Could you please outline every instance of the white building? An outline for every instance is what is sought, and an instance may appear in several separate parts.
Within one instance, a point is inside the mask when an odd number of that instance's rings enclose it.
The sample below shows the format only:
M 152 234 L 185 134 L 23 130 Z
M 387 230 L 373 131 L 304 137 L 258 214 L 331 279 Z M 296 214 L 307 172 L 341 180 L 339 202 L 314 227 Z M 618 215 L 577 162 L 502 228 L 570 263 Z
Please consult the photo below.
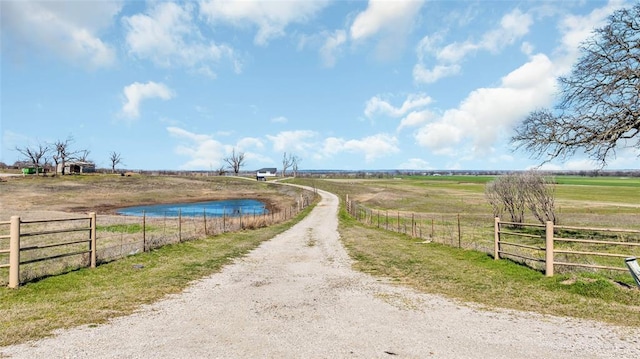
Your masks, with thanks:
M 275 168 L 263 168 L 256 171 L 256 180 L 261 181 L 266 181 L 268 176 L 269 177 L 276 177 L 277 169 Z

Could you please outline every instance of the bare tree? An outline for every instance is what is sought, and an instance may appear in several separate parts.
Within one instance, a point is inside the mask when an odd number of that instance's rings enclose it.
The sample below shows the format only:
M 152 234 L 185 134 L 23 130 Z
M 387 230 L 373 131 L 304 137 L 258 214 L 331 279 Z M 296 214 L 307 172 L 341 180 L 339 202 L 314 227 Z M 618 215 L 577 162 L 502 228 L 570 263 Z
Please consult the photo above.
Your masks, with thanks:
M 584 152 L 604 167 L 609 158 L 615 157 L 615 147 L 640 148 L 640 139 L 636 139 L 640 131 L 640 3 L 636 3 L 633 7 L 616 11 L 609 17 L 607 25 L 594 31 L 593 36 L 580 46 L 581 56 L 569 76 L 560 78 L 560 100 L 555 109 L 541 109 L 531 112 L 521 125 L 516 128 L 516 133 L 511 139 L 517 148 L 524 148 L 534 156 L 547 162 L 555 158 L 564 160 L 578 152 Z
M 229 168 L 233 171 L 236 176 L 239 174 L 240 170 L 245 164 L 245 154 L 244 152 L 240 152 L 236 153 L 235 148 L 232 151 L 232 155 L 223 159 L 229 166 Z
M 299 165 L 302 160 L 301 158 L 295 155 L 292 158 L 292 168 L 293 176 L 296 177 L 297 177 L 299 166 Z
M 285 152 L 284 151 L 282 163 L 283 167 L 282 172 L 282 177 L 286 177 L 286 173 L 287 169 L 293 165 L 294 159 L 293 161 L 293 157 L 291 154 L 287 156 L 287 153 Z
M 20 153 L 27 158 L 27 159 L 34 167 L 37 175 L 40 171 L 40 162 L 50 150 L 49 146 L 45 144 L 39 143 L 37 145 L 21 147 L 14 148 Z
M 216 171 L 219 176 L 224 176 L 226 174 L 226 170 L 225 166 L 220 166 L 222 167 L 219 167 Z
M 78 151 L 77 150 L 76 157 L 78 161 L 86 162 L 90 162 L 90 160 L 88 158 L 90 151 L 85 149 L 86 150 L 82 150 Z
M 122 158 L 120 153 L 113 151 L 110 154 L 110 155 L 109 159 L 111 163 L 112 173 L 115 173 L 115 168 L 118 164 L 122 163 Z
M 543 224 L 550 220 L 554 225 L 557 221 L 557 217 L 555 211 L 555 182 L 552 178 L 546 177 L 535 171 L 529 171 L 524 175 L 522 180 L 525 187 L 523 191 L 528 208 L 536 219 Z
M 511 222 L 520 223 L 524 222 L 524 217 L 526 206 L 525 198 L 521 188 L 520 179 L 516 173 L 497 177 L 494 181 L 488 183 L 485 188 L 485 194 L 491 205 L 495 216 L 501 216 L 505 211 L 510 215 Z
M 494 216 L 501 217 L 506 211 L 510 217 L 511 222 L 519 223 L 523 223 L 526 209 L 529 209 L 535 218 L 543 224 L 547 221 L 557 222 L 557 217 L 555 211 L 555 188 L 553 179 L 547 178 L 536 171 L 529 171 L 524 173 L 514 173 L 498 177 L 493 181 L 488 183 L 485 188 L 485 195 L 487 199 L 492 207 Z
M 52 146 L 55 152 L 52 157 L 54 164 L 56 173 L 57 172 L 59 164 L 61 165 L 61 174 L 64 175 L 65 173 L 66 162 L 75 154 L 70 148 L 71 143 L 73 143 L 73 137 L 69 137 L 64 140 L 58 140 L 52 144 Z

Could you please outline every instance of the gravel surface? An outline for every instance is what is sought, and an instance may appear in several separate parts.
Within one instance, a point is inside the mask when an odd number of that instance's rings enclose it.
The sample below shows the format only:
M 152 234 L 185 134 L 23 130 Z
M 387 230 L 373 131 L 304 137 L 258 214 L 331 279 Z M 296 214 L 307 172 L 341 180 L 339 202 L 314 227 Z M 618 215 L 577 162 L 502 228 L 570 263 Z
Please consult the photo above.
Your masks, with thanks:
M 608 326 L 600 323 L 540 315 L 524 312 L 482 309 L 438 296 L 418 293 L 352 270 L 351 261 L 339 241 L 336 216 L 338 200 L 334 195 L 321 191 L 322 201 L 307 218 L 286 232 L 265 243 L 245 257 L 226 267 L 219 273 L 195 283 L 182 293 L 145 307 L 136 313 L 96 327 L 85 326 L 58 332 L 54 337 L 21 345 L 0 348 L 0 355 L 20 358 L 358 358 L 638 358 L 640 354 L 640 330 Z

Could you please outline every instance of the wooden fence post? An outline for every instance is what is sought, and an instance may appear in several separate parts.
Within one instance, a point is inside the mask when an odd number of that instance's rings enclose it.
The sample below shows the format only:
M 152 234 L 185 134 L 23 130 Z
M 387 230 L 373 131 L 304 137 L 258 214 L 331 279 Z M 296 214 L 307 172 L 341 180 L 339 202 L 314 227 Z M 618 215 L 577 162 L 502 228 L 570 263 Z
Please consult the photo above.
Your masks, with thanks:
M 554 274 L 554 225 L 552 221 L 546 221 L 546 234 L 545 257 L 545 275 L 548 277 L 552 277 Z
M 17 288 L 20 283 L 19 272 L 20 274 L 20 216 L 11 216 L 10 220 L 10 224 L 9 265 L 9 281 L 8 288 Z
M 90 246 L 91 244 L 90 263 L 90 268 L 96 268 L 97 258 L 97 233 L 96 212 L 89 212 L 90 220 Z
M 495 217 L 494 222 L 494 259 L 499 261 L 500 257 L 500 219 L 499 217 Z

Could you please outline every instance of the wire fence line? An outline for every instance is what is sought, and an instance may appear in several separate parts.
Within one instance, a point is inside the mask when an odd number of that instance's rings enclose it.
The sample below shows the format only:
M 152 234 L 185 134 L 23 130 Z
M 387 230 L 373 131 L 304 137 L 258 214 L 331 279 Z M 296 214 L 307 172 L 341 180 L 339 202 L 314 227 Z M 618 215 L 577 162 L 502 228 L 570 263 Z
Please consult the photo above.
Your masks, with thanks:
M 224 214 L 220 217 L 212 216 L 203 208 L 201 216 L 147 216 L 97 215 L 95 222 L 95 262 L 99 264 L 115 260 L 139 253 L 149 251 L 166 245 L 218 235 L 225 233 L 261 228 L 286 221 L 296 216 L 314 201 L 316 194 L 306 190 L 296 200 L 294 204 L 276 211 L 266 212 L 261 214 L 256 212 L 231 215 Z M 86 223 L 70 216 L 53 220 L 40 220 L 21 223 L 18 232 L 23 234 L 19 240 L 19 282 L 23 283 L 47 276 L 55 275 L 91 265 L 91 244 L 87 245 L 89 238 L 86 229 Z M 9 254 L 11 230 L 9 221 L 4 222 L 0 221 L 0 286 L 9 284 L 10 261 Z
M 144 215 L 140 217 L 122 216 L 99 216 L 97 231 L 99 240 L 98 251 L 98 263 L 120 258 L 125 256 L 147 251 L 169 244 L 182 242 L 225 233 L 265 227 L 288 220 L 294 217 L 311 203 L 311 198 L 305 197 L 299 205 L 295 205 L 276 212 L 271 212 L 262 214 L 254 213 L 237 215 L 209 216 L 203 208 L 202 216 L 148 216 Z
M 347 211 L 353 218 L 367 225 L 407 235 L 428 242 L 433 242 L 461 248 L 477 250 L 488 253 L 493 253 L 493 239 L 494 231 L 492 214 L 483 215 L 475 214 L 443 213 L 419 213 L 373 209 L 352 200 L 347 195 L 345 203 Z
M 523 264 L 537 270 L 545 270 L 545 242 L 544 226 L 538 225 L 504 222 L 512 226 L 507 229 L 498 229 L 493 215 L 417 213 L 373 209 L 352 200 L 347 195 L 345 203 L 348 213 L 358 221 L 370 226 L 404 234 L 427 242 L 432 242 L 460 248 L 476 250 L 490 255 L 497 259 L 504 257 Z M 640 231 L 623 229 L 555 226 L 555 244 L 551 243 L 551 266 L 555 265 L 558 273 L 580 270 L 585 271 L 625 271 L 624 259 L 628 257 L 640 257 Z M 515 244 L 499 238 L 499 233 L 509 237 Z M 526 226 L 531 227 L 539 226 L 541 230 L 526 230 Z M 517 241 L 512 236 L 517 235 L 524 238 Z M 503 247 L 511 246 L 509 252 Z M 553 270 L 546 269 L 553 275 Z

